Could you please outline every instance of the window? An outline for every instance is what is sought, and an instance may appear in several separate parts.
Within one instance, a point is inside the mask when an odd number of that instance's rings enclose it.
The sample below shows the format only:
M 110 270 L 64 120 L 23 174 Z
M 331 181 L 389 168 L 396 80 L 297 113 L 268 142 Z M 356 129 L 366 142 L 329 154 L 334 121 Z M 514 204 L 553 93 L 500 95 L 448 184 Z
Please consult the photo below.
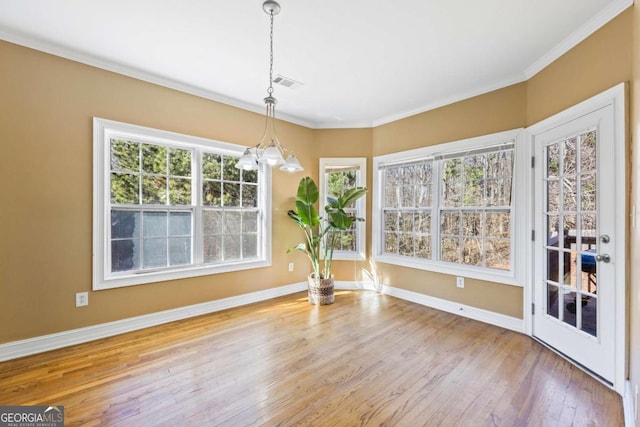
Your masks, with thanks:
M 351 188 L 366 186 L 366 158 L 320 158 L 320 215 L 324 214 L 327 200 L 338 197 Z M 350 229 L 345 231 L 337 231 L 338 234 L 334 241 L 334 259 L 341 260 L 365 259 L 365 252 L 366 238 L 364 221 L 354 221 Z M 352 207 L 345 209 L 347 213 L 364 219 L 366 211 L 366 196 L 357 201 Z
M 517 242 L 523 241 L 522 232 L 515 226 L 522 220 L 516 217 L 517 207 L 514 188 L 518 181 L 516 175 L 519 168 L 516 164 L 516 141 L 521 138 L 519 130 L 486 136 L 377 157 L 373 160 L 376 173 L 374 177 L 374 231 L 374 260 L 417 268 L 513 284 L 517 284 L 516 269 L 519 259 L 513 255 Z M 520 204 L 525 198 L 519 197 Z
M 265 266 L 269 264 L 270 257 L 266 243 L 268 235 L 268 192 L 263 184 L 265 171 L 245 171 L 234 167 L 245 147 L 94 118 L 94 290 Z

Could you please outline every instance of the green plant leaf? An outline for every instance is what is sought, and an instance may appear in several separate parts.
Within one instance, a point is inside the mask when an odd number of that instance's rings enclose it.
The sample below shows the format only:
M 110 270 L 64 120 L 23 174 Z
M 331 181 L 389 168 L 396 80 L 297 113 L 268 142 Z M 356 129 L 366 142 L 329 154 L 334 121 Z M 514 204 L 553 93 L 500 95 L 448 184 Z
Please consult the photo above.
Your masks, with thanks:
M 344 208 L 348 207 L 354 203 L 359 199 L 365 195 L 367 191 L 367 189 L 363 187 L 356 187 L 348 190 L 337 199 L 337 204 L 339 208 Z
M 296 212 L 302 223 L 310 227 L 314 227 L 318 225 L 320 220 L 318 213 L 314 205 L 318 201 L 319 195 L 319 191 L 314 181 L 309 177 L 305 177 L 300 181 L 296 196 Z

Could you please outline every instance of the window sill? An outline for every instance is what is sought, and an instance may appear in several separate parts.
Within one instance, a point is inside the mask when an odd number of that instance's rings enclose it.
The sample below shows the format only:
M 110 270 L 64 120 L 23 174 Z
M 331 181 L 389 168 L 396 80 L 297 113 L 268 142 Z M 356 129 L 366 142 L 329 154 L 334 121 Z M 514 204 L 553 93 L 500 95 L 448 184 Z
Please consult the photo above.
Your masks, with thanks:
M 112 275 L 108 277 L 94 277 L 93 288 L 94 291 L 124 287 L 194 277 L 209 275 L 267 267 L 271 266 L 271 262 L 267 260 L 254 260 L 242 262 L 221 264 L 206 264 L 195 266 L 189 266 L 180 268 L 166 269 L 159 271 L 148 271 L 130 274 Z
M 407 257 L 384 255 L 378 255 L 373 257 L 374 261 L 389 264 L 450 275 L 492 282 L 519 287 L 523 287 L 522 283 L 520 282 L 512 271 L 506 271 L 492 270 L 456 264 L 432 261 L 420 261 Z

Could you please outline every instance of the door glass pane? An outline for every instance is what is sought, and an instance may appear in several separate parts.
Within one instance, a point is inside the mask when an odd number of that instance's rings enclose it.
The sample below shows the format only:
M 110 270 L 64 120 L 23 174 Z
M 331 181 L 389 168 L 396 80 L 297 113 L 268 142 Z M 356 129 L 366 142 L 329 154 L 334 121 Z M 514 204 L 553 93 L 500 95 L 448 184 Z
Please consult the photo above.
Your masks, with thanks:
M 581 313 L 581 307 L 577 307 L 578 301 L 577 299 L 579 295 L 575 292 L 571 291 L 561 290 L 561 294 L 563 294 L 563 301 L 564 301 L 562 309 L 563 309 L 562 318 L 563 322 L 575 327 L 577 323 L 577 314 L 579 310 Z
M 546 147 L 546 173 L 551 179 L 546 180 L 546 190 L 544 203 L 549 213 L 546 220 L 547 250 L 547 314 L 556 318 L 565 324 L 594 336 L 597 334 L 597 266 L 595 261 L 597 228 L 596 182 L 595 133 L 589 132 Z M 564 286 L 555 286 L 559 282 Z
M 597 303 L 598 299 L 597 296 L 583 296 L 584 300 L 583 299 L 582 314 L 582 324 L 581 329 L 585 332 L 593 336 L 597 336 Z
M 558 295 L 559 291 L 557 286 L 549 284 L 547 284 L 547 314 L 556 318 L 558 318 Z

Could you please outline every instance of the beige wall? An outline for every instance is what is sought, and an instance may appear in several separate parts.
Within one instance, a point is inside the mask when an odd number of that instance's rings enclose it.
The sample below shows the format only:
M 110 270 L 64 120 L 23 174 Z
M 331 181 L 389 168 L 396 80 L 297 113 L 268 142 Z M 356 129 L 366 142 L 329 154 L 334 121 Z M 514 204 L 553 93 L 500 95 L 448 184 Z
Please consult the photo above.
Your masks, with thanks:
M 633 12 L 630 8 L 530 79 L 527 83 L 527 127 L 616 85 L 630 80 L 632 71 L 632 24 Z
M 371 129 L 313 130 L 283 122 L 279 123 L 279 135 L 297 153 L 306 171 L 292 177 L 278 172 L 273 175 L 273 267 L 91 293 L 92 143 L 91 117 L 95 116 L 245 145 L 254 145 L 263 128 L 262 116 L 0 41 L 0 176 L 5 188 L 0 217 L 0 321 L 0 335 L 0 343 L 56 332 L 304 281 L 309 268 L 303 254 L 286 254 L 286 249 L 301 239 L 300 232 L 285 214 L 292 204 L 298 181 L 304 174 L 317 178 L 319 157 L 368 157 L 368 185 L 371 189 L 371 157 L 394 152 L 527 126 L 631 77 L 632 25 L 635 19 L 637 40 L 638 7 L 624 13 L 528 81 Z M 522 318 L 522 288 L 467 279 L 465 289 L 457 289 L 452 276 L 378 263 L 376 269 L 383 283 L 515 317 Z M 359 280 L 361 268 L 370 269 L 369 264 L 343 261 L 335 263 L 337 280 Z M 90 306 L 81 308 L 74 307 L 74 293 L 89 290 Z M 634 284 L 631 314 L 637 318 L 639 291 Z M 640 349 L 632 359 L 631 369 L 640 379 Z M 295 273 L 287 273 L 287 262 L 296 262 Z M 368 197 L 368 216 L 370 220 L 372 197 Z M 368 243 L 372 233 L 368 221 Z

